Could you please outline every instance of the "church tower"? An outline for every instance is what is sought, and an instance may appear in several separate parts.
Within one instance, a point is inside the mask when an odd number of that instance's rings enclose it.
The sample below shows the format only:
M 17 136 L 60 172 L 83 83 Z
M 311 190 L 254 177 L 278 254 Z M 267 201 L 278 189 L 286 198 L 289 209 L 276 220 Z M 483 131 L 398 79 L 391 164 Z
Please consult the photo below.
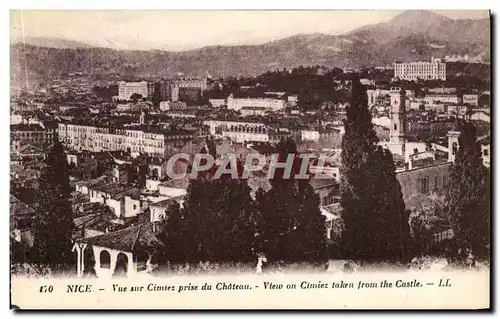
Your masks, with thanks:
M 141 125 L 149 124 L 148 123 L 148 111 L 144 109 L 141 112 L 141 114 L 139 120 Z
M 448 162 L 450 162 L 454 163 L 457 154 L 459 149 L 459 144 L 460 130 L 460 126 L 458 118 L 454 124 L 453 128 L 447 133 L 448 141 Z
M 389 150 L 394 154 L 398 154 L 402 156 L 406 159 L 405 155 L 406 133 L 406 114 L 405 97 L 405 93 L 404 89 L 400 88 L 391 88 L 390 95 L 390 105 L 391 109 L 390 120 L 390 133 Z

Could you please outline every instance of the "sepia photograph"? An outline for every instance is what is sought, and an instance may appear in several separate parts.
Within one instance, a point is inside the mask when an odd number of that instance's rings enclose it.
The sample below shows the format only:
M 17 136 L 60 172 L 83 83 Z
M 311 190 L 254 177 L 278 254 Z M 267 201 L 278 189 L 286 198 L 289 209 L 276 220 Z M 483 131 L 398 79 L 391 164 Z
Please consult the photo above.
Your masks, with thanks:
M 10 309 L 434 309 L 490 309 L 491 217 L 491 18 L 489 10 L 312 10 L 290 11 L 60 10 L 10 10 Z

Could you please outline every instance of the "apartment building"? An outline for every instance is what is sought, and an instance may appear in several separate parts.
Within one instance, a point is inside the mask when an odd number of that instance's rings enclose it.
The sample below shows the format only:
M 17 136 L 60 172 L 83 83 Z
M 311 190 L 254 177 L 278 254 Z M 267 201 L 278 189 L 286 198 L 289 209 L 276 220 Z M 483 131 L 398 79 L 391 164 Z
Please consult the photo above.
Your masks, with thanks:
M 86 125 L 59 123 L 59 140 L 70 148 L 77 150 L 87 150 L 92 152 L 111 151 L 116 151 L 120 150 L 146 154 L 152 157 L 167 157 L 174 147 L 181 148 L 194 137 L 192 132 L 181 130 L 172 130 L 168 131 L 152 130 L 145 127 L 131 128 L 121 128 L 99 127 L 90 125 Z
M 28 144 L 30 144 L 39 148 L 44 148 L 54 143 L 56 135 L 56 131 L 53 125 L 45 125 L 43 126 L 39 124 L 14 124 L 10 126 L 11 134 L 11 146 L 13 151 L 18 151 L 22 147 Z

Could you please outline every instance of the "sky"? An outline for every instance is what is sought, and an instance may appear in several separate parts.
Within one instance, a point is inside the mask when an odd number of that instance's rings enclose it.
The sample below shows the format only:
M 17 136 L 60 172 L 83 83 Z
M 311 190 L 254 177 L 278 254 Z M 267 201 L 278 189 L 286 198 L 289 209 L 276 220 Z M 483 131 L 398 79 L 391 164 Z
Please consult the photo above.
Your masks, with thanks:
M 79 41 L 95 46 L 108 47 L 116 49 L 158 49 L 176 51 L 188 50 L 213 45 L 259 44 L 293 35 L 307 33 L 341 34 L 369 24 L 386 22 L 403 11 L 392 10 L 340 11 L 163 11 L 159 10 L 139 11 L 25 11 L 11 11 L 11 42 L 21 41 L 22 37 L 51 37 Z M 434 11 L 454 19 L 468 19 L 486 18 L 490 15 L 487 11 L 471 10 L 449 11 Z

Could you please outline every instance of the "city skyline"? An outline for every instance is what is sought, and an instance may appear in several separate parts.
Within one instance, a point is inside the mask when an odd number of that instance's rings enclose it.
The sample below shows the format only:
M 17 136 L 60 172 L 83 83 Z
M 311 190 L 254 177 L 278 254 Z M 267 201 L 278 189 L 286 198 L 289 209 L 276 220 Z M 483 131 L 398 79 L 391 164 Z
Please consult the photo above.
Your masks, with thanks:
M 331 35 L 343 34 L 368 25 L 387 22 L 404 11 L 398 10 L 330 11 L 110 11 L 28 11 L 11 11 L 11 42 L 23 41 L 23 38 L 51 38 L 82 42 L 90 46 L 111 48 L 121 50 L 148 50 L 153 49 L 175 51 L 191 50 L 213 45 L 256 45 L 300 34 L 321 33 Z M 452 19 L 480 19 L 489 17 L 489 10 L 438 10 L 433 12 Z M 154 30 L 172 30 L 176 32 L 157 32 Z M 179 37 L 178 30 L 182 30 L 184 37 Z M 316 23 L 330 19 L 330 23 Z M 38 28 L 41 24 L 45 28 Z
M 10 53 L 9 246 L 11 309 L 151 309 L 332 309 L 469 309 L 490 308 L 488 279 L 492 260 L 491 236 L 492 102 L 491 11 L 367 10 L 355 11 L 11 11 Z

